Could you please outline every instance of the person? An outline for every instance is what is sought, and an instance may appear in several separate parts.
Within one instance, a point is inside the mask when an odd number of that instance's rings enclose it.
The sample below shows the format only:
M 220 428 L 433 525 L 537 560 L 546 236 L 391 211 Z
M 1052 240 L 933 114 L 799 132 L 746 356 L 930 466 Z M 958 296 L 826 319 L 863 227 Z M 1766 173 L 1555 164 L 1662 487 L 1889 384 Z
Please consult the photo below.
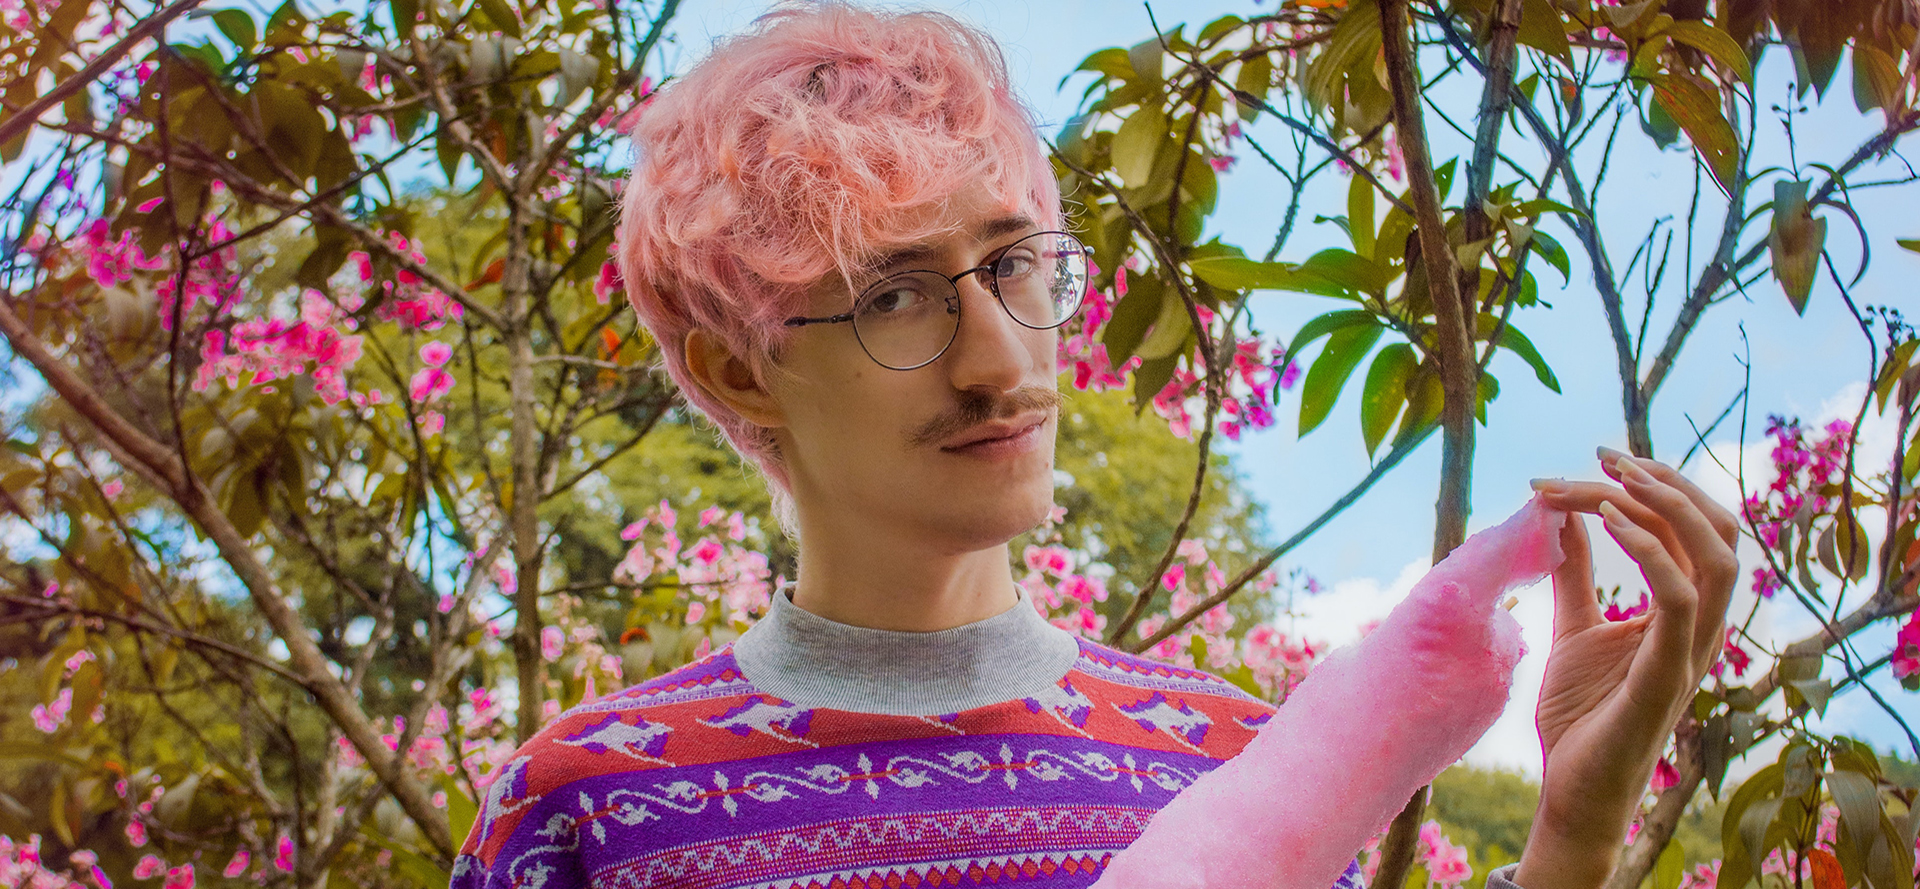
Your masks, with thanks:
M 1046 622 L 1013 582 L 1008 542 L 1040 523 L 1052 507 L 1057 329 L 1084 295 L 1089 258 L 1067 228 L 1044 148 L 991 39 L 940 14 L 883 12 L 829 1 L 775 10 L 661 90 L 633 132 L 638 156 L 623 202 L 618 251 L 627 293 L 681 391 L 768 480 L 799 551 L 798 579 L 741 638 L 692 664 L 561 713 L 497 772 L 453 870 L 457 889 L 624 887 L 1085 886 L 1180 788 L 1240 750 L 1274 711 L 1220 679 L 1080 640 Z M 1722 643 L 1721 621 L 1736 573 L 1733 518 L 1673 471 L 1655 462 L 1602 452 L 1608 482 L 1538 482 L 1550 505 L 1595 514 L 1642 568 L 1655 598 L 1650 614 L 1616 624 L 1597 612 L 1583 522 L 1570 520 L 1555 584 L 1555 633 L 1537 718 L 1545 756 L 1542 798 L 1524 854 L 1494 877 L 1530 889 L 1600 886 L 1610 871 L 1666 737 Z

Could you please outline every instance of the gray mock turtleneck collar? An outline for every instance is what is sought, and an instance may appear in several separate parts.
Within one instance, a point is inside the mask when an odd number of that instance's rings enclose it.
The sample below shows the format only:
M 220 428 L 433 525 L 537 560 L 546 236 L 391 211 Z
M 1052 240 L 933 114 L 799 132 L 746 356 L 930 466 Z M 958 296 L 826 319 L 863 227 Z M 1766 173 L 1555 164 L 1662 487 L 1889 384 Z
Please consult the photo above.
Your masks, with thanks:
M 784 589 L 773 596 L 771 610 L 733 644 L 734 661 L 748 680 L 761 690 L 799 706 L 893 715 L 942 715 L 1036 695 L 1064 677 L 1079 654 L 1077 639 L 1040 616 L 1023 590 L 1016 605 L 992 617 L 950 629 L 931 632 L 890 631 L 852 626 L 823 618 L 793 604 Z

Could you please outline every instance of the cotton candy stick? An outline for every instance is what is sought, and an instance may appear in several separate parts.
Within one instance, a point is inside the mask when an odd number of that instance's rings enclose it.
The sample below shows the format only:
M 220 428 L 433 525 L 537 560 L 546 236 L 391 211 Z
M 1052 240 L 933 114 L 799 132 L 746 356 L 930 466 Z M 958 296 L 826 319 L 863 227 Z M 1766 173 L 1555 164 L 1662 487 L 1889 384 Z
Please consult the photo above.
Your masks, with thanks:
M 1514 667 L 1525 651 L 1516 621 L 1498 604 L 1508 590 L 1540 579 L 1562 561 L 1558 535 L 1566 515 L 1535 500 L 1501 525 L 1473 536 L 1426 575 L 1381 625 L 1359 642 L 1335 651 L 1307 677 L 1241 754 L 1197 780 L 1155 815 L 1139 838 L 1112 859 L 1093 889 L 1328 889 L 1365 843 L 1387 824 L 1414 792 L 1460 758 L 1500 715 L 1507 701 Z

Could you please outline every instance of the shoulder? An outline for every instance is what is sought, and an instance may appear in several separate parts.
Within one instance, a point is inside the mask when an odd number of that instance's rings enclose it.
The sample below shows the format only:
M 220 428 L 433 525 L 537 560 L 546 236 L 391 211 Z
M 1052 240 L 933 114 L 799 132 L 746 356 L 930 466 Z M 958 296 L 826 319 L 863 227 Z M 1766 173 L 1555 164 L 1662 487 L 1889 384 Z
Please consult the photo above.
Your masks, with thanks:
M 722 648 L 707 657 L 622 690 L 582 703 L 559 714 L 484 778 L 477 820 L 461 851 L 464 868 L 490 868 L 505 846 L 521 843 L 516 835 L 545 832 L 551 801 L 566 795 L 559 792 L 579 782 L 620 781 L 645 772 L 674 767 L 690 745 L 707 749 L 716 757 L 737 757 L 748 751 L 715 748 L 706 744 L 688 745 L 683 737 L 745 701 L 757 700 L 754 689 L 735 665 L 730 649 Z

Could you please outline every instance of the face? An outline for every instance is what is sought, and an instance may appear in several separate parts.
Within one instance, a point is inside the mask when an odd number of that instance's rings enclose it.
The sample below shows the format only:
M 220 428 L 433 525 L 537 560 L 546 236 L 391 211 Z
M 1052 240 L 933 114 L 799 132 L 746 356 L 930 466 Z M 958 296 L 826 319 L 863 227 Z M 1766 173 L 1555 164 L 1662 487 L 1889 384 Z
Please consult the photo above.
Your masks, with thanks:
M 804 528 L 822 522 L 856 531 L 867 528 L 912 535 L 923 544 L 954 555 L 998 546 L 1036 525 L 1051 507 L 1053 454 L 1058 399 L 1055 380 L 1056 331 L 1023 327 L 1007 314 L 979 275 L 960 279 L 958 332 L 944 353 L 930 364 L 907 371 L 884 368 L 868 355 L 850 324 L 820 324 L 796 329 L 764 384 L 779 408 L 782 424 L 775 430 Z M 1019 239 L 1040 229 L 1034 221 L 1000 203 L 984 185 L 970 187 L 927 212 L 944 234 L 885 253 L 886 259 L 849 287 L 839 275 L 830 275 L 811 288 L 808 315 L 816 317 L 846 313 L 870 283 L 902 272 L 925 270 L 948 276 L 994 262 Z

